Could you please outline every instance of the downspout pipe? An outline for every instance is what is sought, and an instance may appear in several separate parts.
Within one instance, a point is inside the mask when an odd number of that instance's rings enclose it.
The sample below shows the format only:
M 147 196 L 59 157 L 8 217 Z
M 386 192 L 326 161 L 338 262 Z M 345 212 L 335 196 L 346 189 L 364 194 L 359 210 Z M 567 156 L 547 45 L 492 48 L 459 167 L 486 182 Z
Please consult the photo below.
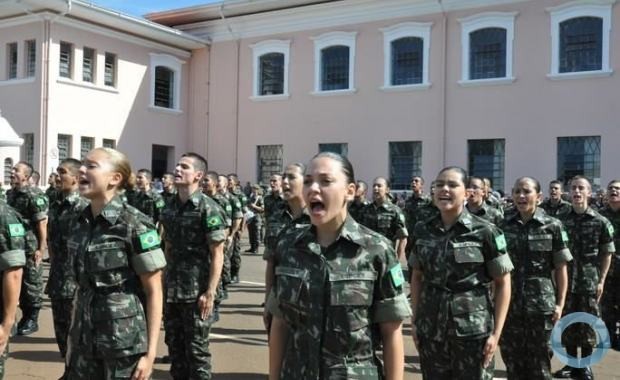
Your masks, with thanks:
M 439 6 L 442 14 L 442 31 L 443 35 L 442 42 L 442 59 L 441 76 L 442 80 L 441 111 L 442 153 L 442 166 L 446 167 L 447 163 L 447 104 L 447 54 L 448 30 L 447 15 L 443 6 L 442 0 L 437 0 Z

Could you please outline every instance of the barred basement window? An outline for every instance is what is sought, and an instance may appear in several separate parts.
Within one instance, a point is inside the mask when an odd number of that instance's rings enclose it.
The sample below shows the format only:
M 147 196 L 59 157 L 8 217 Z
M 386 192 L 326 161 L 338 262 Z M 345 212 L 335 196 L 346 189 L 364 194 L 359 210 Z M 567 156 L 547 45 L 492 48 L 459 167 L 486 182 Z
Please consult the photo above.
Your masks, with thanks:
M 155 69 L 155 82 L 154 105 L 157 106 L 167 108 L 174 108 L 174 72 L 169 68 L 162 66 L 157 66 Z
M 331 152 L 339 154 L 345 157 L 348 155 L 348 144 L 346 143 L 322 143 L 324 144 L 319 144 L 319 153 L 324 152 Z
M 409 190 L 412 176 L 422 176 L 421 168 L 422 160 L 422 142 L 418 141 L 405 141 L 403 142 L 389 142 L 389 171 L 391 186 L 392 190 Z
M 394 86 L 401 85 L 419 84 L 423 82 L 423 39 L 418 37 L 404 37 L 391 42 L 391 79 L 390 84 Z
M 69 43 L 65 42 L 60 42 L 60 48 L 59 69 L 59 73 L 60 77 L 68 78 L 72 78 L 73 54 L 73 45 Z
M 18 56 L 18 44 L 16 42 L 7 44 L 7 79 L 17 79 L 17 70 L 18 64 L 17 60 Z
M 105 61 L 104 78 L 104 82 L 105 86 L 116 87 L 117 75 L 117 58 L 115 54 L 109 53 L 105 53 Z
M 559 73 L 601 70 L 602 66 L 602 41 L 603 19 L 596 17 L 578 17 L 560 23 L 560 44 Z
M 27 40 L 26 43 L 26 77 L 34 77 L 36 70 L 36 40 Z
M 597 187 L 601 185 L 600 171 L 601 157 L 601 136 L 580 136 L 578 137 L 558 137 L 557 158 L 557 178 L 563 181 L 566 186 L 575 175 L 582 175 L 589 179 Z
M 490 179 L 495 190 L 504 190 L 505 143 L 505 139 L 487 139 L 483 140 L 468 140 L 468 150 L 469 162 L 468 171 L 473 176 L 482 177 Z
M 284 93 L 284 78 L 285 72 L 284 68 L 285 64 L 285 55 L 281 53 L 269 53 L 263 55 L 259 58 L 260 62 L 260 85 L 259 95 L 278 95 Z
M 349 89 L 349 46 L 333 46 L 321 50 L 321 90 L 324 91 Z
M 506 29 L 500 28 L 485 28 L 470 33 L 470 53 L 469 80 L 495 78 L 502 78 L 506 77 Z
M 283 145 L 259 145 L 257 148 L 257 182 L 268 185 L 270 177 L 274 174 L 281 174 L 283 170 Z
M 83 81 L 87 82 L 94 83 L 95 79 L 95 71 L 96 73 L 95 64 L 95 50 L 91 48 L 85 47 L 83 49 L 83 73 L 82 77 Z

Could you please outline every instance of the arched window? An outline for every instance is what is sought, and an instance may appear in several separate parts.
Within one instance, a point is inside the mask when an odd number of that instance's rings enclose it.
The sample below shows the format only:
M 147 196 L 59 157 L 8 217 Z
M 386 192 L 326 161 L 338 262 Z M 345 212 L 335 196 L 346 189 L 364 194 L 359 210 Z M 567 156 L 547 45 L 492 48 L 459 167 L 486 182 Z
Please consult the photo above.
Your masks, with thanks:
M 419 84 L 423 82 L 423 39 L 418 37 L 403 37 L 391 42 L 391 73 L 390 84 L 393 86 Z
M 173 56 L 166 54 L 160 54 L 150 53 L 151 60 L 150 65 L 151 81 L 150 106 L 155 109 L 167 109 L 172 111 L 181 112 L 181 99 L 182 66 L 185 62 Z
M 424 89 L 430 87 L 429 76 L 430 35 L 432 23 L 406 22 L 380 29 L 384 36 L 384 84 L 381 90 Z
M 259 95 L 282 95 L 284 92 L 284 68 L 285 56 L 281 53 L 269 53 L 263 55 L 259 58 L 260 62 L 260 67 L 259 71 L 260 75 L 259 88 Z
M 349 93 L 355 91 L 354 84 L 354 79 L 356 32 L 329 32 L 313 38 L 315 50 L 315 89 L 314 94 L 329 93 Z
M 349 46 L 331 46 L 321 50 L 321 78 L 320 87 L 321 91 L 344 90 L 349 88 Z
M 559 73 L 586 71 L 601 70 L 602 64 L 602 39 L 603 19 L 598 17 L 579 17 L 564 21 L 559 24 L 559 31 L 560 45 L 559 52 L 560 56 L 559 67 Z
M 14 167 L 12 158 L 6 158 L 4 161 L 4 183 L 5 185 L 10 183 L 10 178 L 13 165 Z
M 288 91 L 288 68 L 290 45 L 290 41 L 286 40 L 266 40 L 250 46 L 253 51 L 253 92 L 250 99 L 255 100 L 266 100 L 287 99 L 289 95 Z
M 469 80 L 496 78 L 504 78 L 506 75 L 506 29 L 500 28 L 484 28 L 470 33 Z

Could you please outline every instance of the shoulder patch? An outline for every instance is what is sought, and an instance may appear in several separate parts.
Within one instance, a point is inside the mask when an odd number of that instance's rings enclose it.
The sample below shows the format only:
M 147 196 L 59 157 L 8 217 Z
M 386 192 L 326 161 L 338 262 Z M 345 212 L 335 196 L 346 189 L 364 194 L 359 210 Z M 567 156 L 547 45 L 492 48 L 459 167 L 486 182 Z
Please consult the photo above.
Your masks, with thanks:
M 504 234 L 503 233 L 495 237 L 495 241 L 497 248 L 498 251 L 505 250 L 506 246 L 507 246 Z
M 35 202 L 37 206 L 44 206 L 46 204 L 45 200 L 41 197 L 38 197 Z
M 211 228 L 216 227 L 222 224 L 222 220 L 221 219 L 218 215 L 214 215 L 214 216 L 209 217 L 206 222 L 207 226 Z
M 611 236 L 613 237 L 614 235 L 615 230 L 614 229 L 613 225 L 610 223 L 608 223 L 607 226 L 608 231 Z
M 22 224 L 20 223 L 16 223 L 14 224 L 10 224 L 8 225 L 10 238 L 11 237 L 21 237 L 25 236 L 25 230 Z
M 562 241 L 565 243 L 569 242 L 569 238 L 567 233 L 565 232 L 567 231 L 562 230 L 561 233 Z
M 157 246 L 160 244 L 160 239 L 158 234 L 156 230 L 149 230 L 149 231 L 140 235 L 139 236 L 141 247 L 144 250 Z
M 399 287 L 402 286 L 405 281 L 404 279 L 404 275 L 400 264 L 396 264 L 396 265 L 392 267 L 389 271 L 392 282 L 395 287 Z
M 155 203 L 156 208 L 163 208 L 165 205 L 165 203 L 163 199 L 159 200 Z

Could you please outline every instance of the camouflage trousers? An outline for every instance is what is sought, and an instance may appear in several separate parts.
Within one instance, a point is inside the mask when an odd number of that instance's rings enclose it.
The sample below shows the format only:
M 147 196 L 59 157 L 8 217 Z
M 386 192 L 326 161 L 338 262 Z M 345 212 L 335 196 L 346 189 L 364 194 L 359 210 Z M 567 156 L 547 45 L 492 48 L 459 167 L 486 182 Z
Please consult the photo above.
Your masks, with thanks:
M 597 342 L 596 332 L 591 327 L 584 323 L 576 323 L 567 327 L 562 335 L 562 345 L 568 349 L 578 347 L 593 349 Z M 600 310 L 594 294 L 577 294 L 568 292 L 566 298 L 566 303 L 563 314 L 564 315 L 576 312 L 583 312 L 591 314 L 600 318 Z
M 103 380 L 130 379 L 133 372 L 138 362 L 144 354 L 139 354 L 125 357 L 101 359 L 88 357 L 78 350 L 73 350 L 70 355 L 70 359 L 65 373 L 66 373 L 64 380 Z
M 617 333 L 618 328 L 618 324 L 620 324 L 620 259 L 614 258 L 613 264 L 606 279 L 603 296 L 601 302 L 601 309 L 602 317 L 609 331 L 612 348 L 620 349 L 620 337 Z
M 8 358 L 9 348 L 9 344 L 7 341 L 7 345 L 4 352 L 0 355 L 0 380 L 2 380 L 4 377 L 4 372 L 5 364 Z
M 231 281 L 231 262 L 232 248 L 232 244 L 229 248 L 225 247 L 224 252 L 224 257 L 221 278 L 220 282 L 222 283 L 224 289 L 225 288 L 226 288 Z
M 247 224 L 249 238 L 250 248 L 252 251 L 257 252 L 258 248 L 260 244 L 260 231 L 262 227 L 262 224 L 253 220 Z
M 232 243 L 231 262 L 231 267 L 230 274 L 231 272 L 231 277 L 238 276 L 240 271 L 241 263 L 241 243 L 240 234 L 238 231 L 233 237 Z
M 35 266 L 33 253 L 27 257 L 26 264 L 23 270 L 22 282 L 19 300 L 19 306 L 24 311 L 34 309 L 40 309 L 42 304 L 43 284 L 43 266 L 42 264 Z
M 423 379 L 430 380 L 448 380 L 457 379 L 480 380 L 492 380 L 494 372 L 494 361 L 493 359 L 487 368 L 482 368 L 483 356 L 483 349 L 488 337 L 468 339 L 460 339 L 449 335 L 445 341 L 438 341 L 425 338 L 419 336 L 419 347 L 420 362 Z
M 196 302 L 190 303 L 168 303 L 167 310 L 168 315 L 165 321 L 165 341 L 168 346 L 171 360 L 170 374 L 174 380 L 211 380 L 211 354 L 209 350 L 209 334 L 211 326 L 209 320 L 202 320 L 199 316 L 199 311 Z
M 55 337 L 60 351 L 61 357 L 65 358 L 67 350 L 67 343 L 71 322 L 73 307 L 73 299 L 51 299 L 52 312 Z
M 499 343 L 502 357 L 507 369 L 507 379 L 512 380 L 551 380 L 551 363 L 552 351 L 550 345 L 551 332 L 553 328 L 552 315 L 535 314 L 516 312 L 509 312 Z

